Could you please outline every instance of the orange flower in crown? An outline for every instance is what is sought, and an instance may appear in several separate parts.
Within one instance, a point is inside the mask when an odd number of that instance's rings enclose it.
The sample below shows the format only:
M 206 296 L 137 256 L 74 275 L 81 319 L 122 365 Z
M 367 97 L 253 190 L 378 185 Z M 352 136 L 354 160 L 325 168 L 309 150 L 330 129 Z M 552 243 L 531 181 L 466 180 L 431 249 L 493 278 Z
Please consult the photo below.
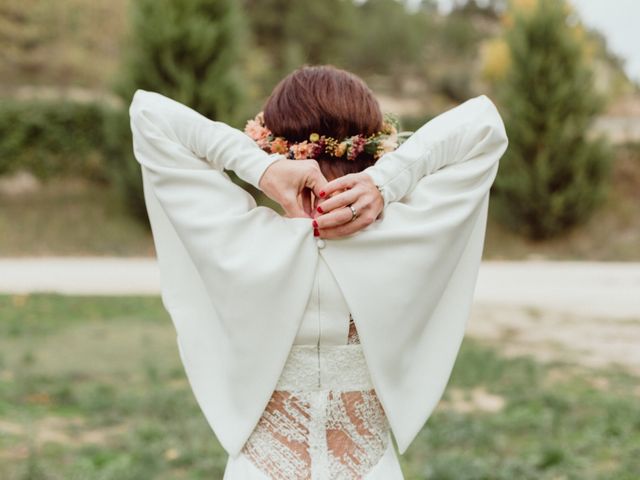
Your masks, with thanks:
M 279 153 L 284 154 L 288 153 L 289 147 L 288 142 L 282 137 L 278 137 L 273 140 L 272 140 L 270 145 L 272 153 Z
M 316 142 L 312 142 L 306 141 L 295 143 L 290 148 L 294 159 L 303 159 L 316 158 L 317 154 L 318 146 Z
M 265 125 L 263 112 L 259 112 L 254 118 L 247 121 L 244 132 L 257 143 L 260 148 L 269 153 L 280 153 L 291 159 L 316 159 L 323 153 L 342 159 L 354 161 L 362 151 L 370 154 L 376 159 L 388 152 L 394 150 L 414 132 L 398 132 L 399 123 L 396 117 L 390 114 L 385 114 L 382 130 L 374 134 L 366 136 L 360 134 L 342 139 L 337 139 L 316 133 L 311 133 L 308 139 L 300 142 L 289 142 L 283 137 L 274 135 Z

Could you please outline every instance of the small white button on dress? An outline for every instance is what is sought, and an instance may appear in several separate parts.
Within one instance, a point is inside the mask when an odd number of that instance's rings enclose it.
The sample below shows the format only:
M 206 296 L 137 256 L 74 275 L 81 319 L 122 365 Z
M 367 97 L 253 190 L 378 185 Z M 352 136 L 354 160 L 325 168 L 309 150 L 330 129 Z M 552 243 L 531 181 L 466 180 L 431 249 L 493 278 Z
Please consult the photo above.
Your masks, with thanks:
M 325 247 L 325 241 L 322 239 L 318 239 L 316 243 L 318 248 L 321 249 Z

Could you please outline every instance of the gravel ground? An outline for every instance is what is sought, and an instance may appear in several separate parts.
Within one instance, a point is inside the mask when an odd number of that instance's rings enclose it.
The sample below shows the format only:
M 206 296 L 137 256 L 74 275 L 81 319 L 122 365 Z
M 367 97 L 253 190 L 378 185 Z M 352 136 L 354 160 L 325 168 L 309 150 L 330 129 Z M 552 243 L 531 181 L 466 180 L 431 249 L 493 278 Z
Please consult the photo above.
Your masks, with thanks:
M 640 263 L 591 262 L 489 261 L 481 264 L 472 312 L 467 331 L 469 335 L 491 342 L 507 354 L 531 354 L 543 360 L 568 359 L 587 366 L 598 367 L 616 364 L 640 374 Z M 33 258 L 0 258 L 0 293 L 54 292 L 78 295 L 158 295 L 160 291 L 160 275 L 154 258 L 65 257 Z
M 482 263 L 476 288 L 475 297 L 477 303 L 518 307 L 526 307 L 600 317 L 640 319 L 640 263 L 595 262 L 503 261 L 488 261 Z M 0 258 L 0 293 L 19 293 L 49 291 L 71 294 L 138 295 L 157 295 L 160 290 L 160 278 L 156 260 L 148 257 L 111 258 L 107 257 L 66 257 Z

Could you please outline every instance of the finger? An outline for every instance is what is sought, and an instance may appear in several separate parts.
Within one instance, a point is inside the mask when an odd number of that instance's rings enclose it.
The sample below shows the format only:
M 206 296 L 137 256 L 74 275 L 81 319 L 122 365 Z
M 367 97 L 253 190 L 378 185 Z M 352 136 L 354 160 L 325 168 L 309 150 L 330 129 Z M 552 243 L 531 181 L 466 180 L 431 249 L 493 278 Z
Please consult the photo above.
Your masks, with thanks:
M 340 208 L 334 210 L 330 213 L 317 216 L 315 219 L 318 225 L 318 228 L 326 229 L 334 227 L 341 225 L 350 221 L 352 217 L 352 213 L 350 209 L 346 208 Z
M 326 232 L 341 233 L 335 228 L 340 227 L 349 227 L 344 231 L 351 233 L 366 226 L 371 223 L 369 220 L 370 215 L 368 215 L 369 207 L 361 201 L 352 205 L 356 212 L 356 218 L 353 218 L 353 213 L 351 209 L 347 207 L 340 208 L 335 210 L 329 214 L 322 215 L 316 218 L 321 235 L 324 230 Z
M 309 196 L 311 195 L 310 189 L 305 188 L 297 193 L 296 198 L 294 214 L 296 217 L 309 218 L 311 217 L 310 204 L 310 200 Z
M 333 180 L 327 183 L 322 190 L 326 194 L 321 198 L 326 198 L 334 193 L 345 189 L 349 189 L 356 185 L 357 181 L 357 177 L 352 174 L 348 174 Z
M 350 222 L 355 222 L 358 217 L 352 221 L 353 213 L 350 208 L 346 207 L 337 208 L 329 213 L 315 217 L 315 219 L 318 224 L 318 228 L 322 229 L 322 228 L 326 229 L 338 226 Z M 353 206 L 359 216 L 362 210 L 364 210 L 365 206 L 361 204 L 354 203 Z
M 320 192 L 324 190 L 328 182 L 327 180 L 320 170 L 316 168 L 312 168 L 309 174 L 306 178 L 304 187 L 309 188 L 317 196 L 319 196 Z
M 304 209 L 302 198 L 300 194 L 298 194 L 294 201 L 287 201 L 283 200 L 281 204 L 288 216 L 293 217 L 298 217 L 305 218 L 309 216 Z
M 343 238 L 354 234 L 361 230 L 367 226 L 363 220 L 357 218 L 351 222 L 346 223 L 335 227 L 324 229 L 319 229 L 320 238 L 329 239 L 334 239 Z
M 312 201 L 312 197 L 313 193 L 310 189 L 306 188 L 302 191 L 302 206 L 307 216 L 311 217 L 312 215 L 312 207 L 313 209 Z
M 328 213 L 336 209 L 352 204 L 360 197 L 361 193 L 360 189 L 354 188 L 345 191 L 337 194 L 332 197 L 322 201 L 317 205 L 323 210 L 319 213 Z
M 311 197 L 315 189 L 318 193 L 327 182 L 327 180 L 319 169 L 315 161 L 308 161 L 312 163 L 306 165 L 299 163 L 301 175 L 299 178 L 299 182 L 297 186 L 297 191 L 289 193 L 293 196 L 294 192 L 296 196 L 287 203 L 289 203 L 287 212 L 290 216 L 306 218 L 312 218 L 313 212 L 311 206 Z

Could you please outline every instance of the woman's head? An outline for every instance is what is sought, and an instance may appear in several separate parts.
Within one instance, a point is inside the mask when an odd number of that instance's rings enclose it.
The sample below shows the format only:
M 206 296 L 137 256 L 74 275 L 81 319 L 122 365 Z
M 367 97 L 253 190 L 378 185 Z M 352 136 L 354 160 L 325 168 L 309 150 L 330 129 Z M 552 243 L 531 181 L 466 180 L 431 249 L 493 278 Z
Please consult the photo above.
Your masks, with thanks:
M 359 134 L 370 135 L 380 131 L 383 125 L 383 115 L 377 100 L 365 82 L 354 74 L 330 65 L 304 66 L 291 73 L 279 82 L 267 100 L 263 109 L 265 126 L 276 136 L 285 137 L 288 141 L 297 142 L 307 139 L 312 132 L 336 138 L 343 138 Z M 362 151 L 353 161 L 323 154 L 317 160 L 323 173 L 328 180 L 348 174 L 361 171 L 375 163 L 374 156 Z

